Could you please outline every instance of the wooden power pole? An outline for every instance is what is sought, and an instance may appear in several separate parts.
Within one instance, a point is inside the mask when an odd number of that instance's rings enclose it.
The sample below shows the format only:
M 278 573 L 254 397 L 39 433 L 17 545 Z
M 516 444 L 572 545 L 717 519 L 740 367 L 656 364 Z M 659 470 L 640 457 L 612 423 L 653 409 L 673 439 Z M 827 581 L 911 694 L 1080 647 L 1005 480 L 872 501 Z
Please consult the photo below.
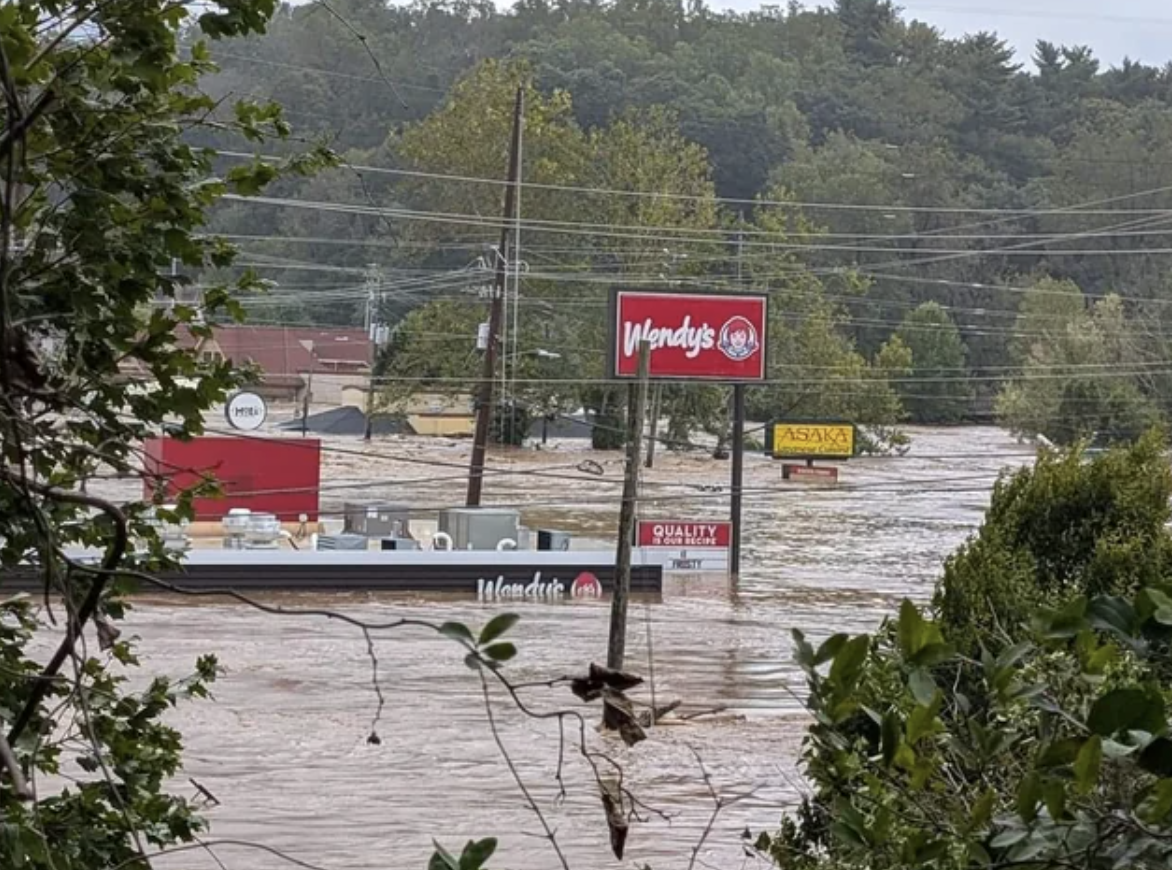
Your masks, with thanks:
M 628 603 L 630 593 L 632 553 L 634 538 L 644 419 L 646 410 L 650 363 L 650 342 L 644 339 L 640 344 L 638 362 L 638 380 L 628 386 L 627 447 L 623 493 L 620 513 L 616 557 L 616 574 L 612 602 L 607 667 L 613 670 L 621 670 L 624 664 Z
M 519 184 L 524 90 L 519 86 L 516 96 L 510 149 L 507 186 L 505 192 L 500 244 L 498 248 L 485 354 L 476 412 L 476 421 L 466 500 L 466 507 L 480 506 L 487 445 L 493 412 L 493 386 L 497 355 L 497 345 L 502 317 L 502 308 L 507 276 L 507 250 L 509 239 L 509 227 L 516 216 L 517 190 Z
M 732 470 L 731 479 L 730 517 L 731 534 L 729 556 L 729 573 L 732 581 L 735 585 L 739 579 L 741 564 L 743 519 L 742 514 L 744 461 L 745 385 L 738 383 L 733 388 Z

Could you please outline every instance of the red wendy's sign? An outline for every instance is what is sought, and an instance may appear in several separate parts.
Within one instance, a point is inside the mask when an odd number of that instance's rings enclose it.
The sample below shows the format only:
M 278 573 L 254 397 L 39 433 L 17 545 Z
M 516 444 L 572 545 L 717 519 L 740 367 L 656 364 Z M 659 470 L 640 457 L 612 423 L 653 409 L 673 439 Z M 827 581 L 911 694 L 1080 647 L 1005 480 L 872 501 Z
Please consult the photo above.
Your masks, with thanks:
M 704 523 L 672 521 L 640 521 L 638 525 L 638 544 L 642 547 L 675 548 L 729 548 L 731 533 L 731 522 L 710 522 Z
M 767 299 L 763 295 L 614 290 L 612 296 L 610 367 L 615 378 L 637 377 L 639 348 L 642 339 L 650 342 L 650 377 L 659 379 L 706 380 L 729 382 L 760 381 L 767 377 L 766 361 Z

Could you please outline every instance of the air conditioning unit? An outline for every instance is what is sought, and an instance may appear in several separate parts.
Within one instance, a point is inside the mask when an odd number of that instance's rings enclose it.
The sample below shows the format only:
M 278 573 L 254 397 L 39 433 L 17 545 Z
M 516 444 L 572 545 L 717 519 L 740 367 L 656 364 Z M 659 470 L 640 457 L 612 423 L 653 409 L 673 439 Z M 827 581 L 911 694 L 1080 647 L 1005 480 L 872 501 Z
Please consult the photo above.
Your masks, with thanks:
M 368 539 L 364 536 L 344 533 L 336 535 L 322 535 L 317 538 L 317 550 L 322 551 L 366 551 L 368 547 Z
M 344 532 L 361 535 L 371 538 L 395 537 L 404 537 L 409 533 L 410 511 L 408 506 L 382 503 L 345 503 L 344 508 Z
M 569 551 L 571 542 L 571 536 L 569 533 L 555 530 L 537 530 L 537 550 L 542 551 Z
M 439 515 L 439 530 L 451 536 L 454 550 L 496 550 L 502 540 L 519 541 L 520 515 L 516 509 L 487 508 L 454 508 L 441 511 Z

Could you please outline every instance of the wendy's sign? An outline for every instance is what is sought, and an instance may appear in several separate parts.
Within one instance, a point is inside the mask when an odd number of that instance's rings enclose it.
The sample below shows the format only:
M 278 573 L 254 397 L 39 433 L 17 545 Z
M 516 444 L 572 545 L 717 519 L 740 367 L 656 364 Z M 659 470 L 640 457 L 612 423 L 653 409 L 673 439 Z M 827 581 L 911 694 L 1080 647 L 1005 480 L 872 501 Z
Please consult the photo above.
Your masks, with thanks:
M 650 343 L 650 378 L 655 379 L 704 380 L 727 382 L 753 382 L 767 378 L 766 361 L 767 299 L 764 295 L 686 292 L 677 290 L 616 290 L 612 291 L 609 366 L 614 378 L 637 378 L 639 348 L 643 339 Z
M 571 581 L 568 576 L 545 575 L 539 570 L 534 572 L 531 579 L 508 579 L 505 574 L 499 574 L 494 578 L 477 578 L 477 595 L 480 600 L 488 600 L 509 598 L 534 599 L 600 599 L 603 592 L 602 583 L 595 574 L 589 571 L 578 572 Z

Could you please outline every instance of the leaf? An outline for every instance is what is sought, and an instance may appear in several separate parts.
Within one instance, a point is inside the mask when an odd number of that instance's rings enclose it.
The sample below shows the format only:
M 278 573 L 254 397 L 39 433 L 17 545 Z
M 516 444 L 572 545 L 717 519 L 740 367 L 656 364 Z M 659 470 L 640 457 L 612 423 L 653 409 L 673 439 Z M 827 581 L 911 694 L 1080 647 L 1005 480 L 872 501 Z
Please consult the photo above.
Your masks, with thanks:
M 898 635 L 900 650 L 905 659 L 911 659 L 926 644 L 927 624 L 914 604 L 908 599 L 904 599 L 901 603 L 899 616 Z
M 890 766 L 893 761 L 901 740 L 901 725 L 898 713 L 894 710 L 889 710 L 882 720 L 881 731 L 881 743 L 883 762 L 885 766 Z
M 1056 822 L 1061 820 L 1065 816 L 1066 798 L 1066 785 L 1060 780 L 1055 779 L 1047 781 L 1043 788 L 1043 797 L 1050 819 Z
M 838 633 L 829 638 L 822 644 L 819 647 L 813 658 L 813 665 L 818 666 L 830 661 L 836 656 L 848 640 L 850 636 L 844 633 Z
M 868 635 L 860 635 L 845 643 L 833 661 L 828 679 L 840 689 L 849 689 L 853 687 L 861 674 L 870 646 L 871 640 Z
M 1066 639 L 1075 637 L 1083 630 L 1090 626 L 1086 616 L 1088 603 L 1085 596 L 1081 596 L 1074 599 L 1061 609 L 1038 618 L 1045 637 L 1049 639 Z
M 939 702 L 942 696 L 937 695 L 937 700 L 927 706 L 920 706 L 914 709 L 908 718 L 907 735 L 908 742 L 914 746 L 925 736 L 935 732 L 937 716 L 939 709 Z
M 1140 605 L 1140 611 L 1145 615 L 1145 619 L 1153 619 L 1158 623 L 1165 626 L 1172 626 L 1172 598 L 1158 589 L 1152 588 L 1143 589 L 1138 597 Z
M 937 643 L 929 643 L 919 650 L 910 660 L 912 664 L 922 667 L 930 667 L 949 660 L 955 655 L 955 648 L 949 644 L 939 642 Z
M 1172 779 L 1162 779 L 1154 784 L 1141 801 L 1137 811 L 1141 818 L 1149 824 L 1158 824 L 1164 822 L 1172 810 Z
M 435 850 L 428 864 L 428 870 L 460 870 L 460 863 L 436 841 L 432 840 Z
M 1045 747 L 1038 758 L 1037 765 L 1041 768 L 1050 768 L 1068 765 L 1074 762 L 1082 745 L 1081 741 L 1076 738 L 1065 738 L 1054 742 Z
M 1012 668 L 1019 663 L 1024 657 L 1035 649 L 1034 644 L 1027 642 L 1022 642 L 1006 648 L 997 658 L 995 664 L 998 669 Z
M 479 671 L 482 665 L 481 660 L 477 654 L 473 652 L 466 654 L 463 660 L 466 666 L 473 671 Z
M 1040 776 L 1037 772 L 1032 771 L 1024 777 L 1019 786 L 1016 798 L 1016 806 L 1018 814 L 1024 823 L 1028 825 L 1034 821 L 1038 813 L 1038 805 L 1042 798 L 1042 784 Z
M 926 706 L 931 704 L 937 693 L 937 685 L 929 672 L 922 668 L 916 668 L 911 673 L 908 684 L 918 704 Z
M 502 635 L 514 626 L 520 619 L 519 614 L 505 613 L 495 617 L 488 622 L 481 631 L 478 642 L 482 646 L 488 644 Z
M 1146 771 L 1162 777 L 1172 776 L 1172 741 L 1166 737 L 1156 737 L 1142 751 L 1138 759 L 1139 766 Z
M 1080 794 L 1088 794 L 1094 787 L 1097 782 L 1102 760 L 1102 738 L 1096 734 L 1087 739 L 1080 750 L 1074 764 L 1075 781 Z
M 475 639 L 470 629 L 462 623 L 454 622 L 444 622 L 439 629 L 439 633 L 444 636 L 457 641 L 466 642 L 471 645 L 475 645 Z
M 1091 626 L 1097 630 L 1109 631 L 1121 636 L 1128 637 L 1134 633 L 1137 616 L 1135 609 L 1130 602 L 1123 598 L 1111 596 L 1100 596 L 1090 602 L 1087 613 Z
M 805 638 L 803 633 L 797 629 L 793 629 L 791 633 L 794 641 L 794 659 L 796 663 L 804 669 L 811 670 L 815 667 L 815 657 L 813 648 Z
M 990 789 L 986 789 L 974 804 L 971 811 L 967 830 L 971 832 L 980 830 L 987 826 L 991 819 L 995 803 L 995 793 Z
M 514 658 L 517 652 L 516 646 L 510 642 L 500 642 L 487 647 L 482 650 L 483 654 L 495 662 L 505 662 Z
M 1153 689 L 1125 688 L 1111 691 L 1095 700 L 1088 717 L 1087 726 L 1095 734 L 1107 736 L 1126 730 L 1141 730 L 1153 734 L 1161 732 L 1166 726 L 1164 703 L 1159 693 Z
M 995 849 L 1006 849 L 1013 846 L 1022 841 L 1028 836 L 1029 831 L 1019 828 L 1010 828 L 1002 831 L 994 837 L 990 843 L 990 846 Z
M 497 849 L 498 841 L 494 838 L 488 838 L 478 841 L 469 841 L 462 852 L 457 870 L 481 870 L 486 862 L 490 859 Z

